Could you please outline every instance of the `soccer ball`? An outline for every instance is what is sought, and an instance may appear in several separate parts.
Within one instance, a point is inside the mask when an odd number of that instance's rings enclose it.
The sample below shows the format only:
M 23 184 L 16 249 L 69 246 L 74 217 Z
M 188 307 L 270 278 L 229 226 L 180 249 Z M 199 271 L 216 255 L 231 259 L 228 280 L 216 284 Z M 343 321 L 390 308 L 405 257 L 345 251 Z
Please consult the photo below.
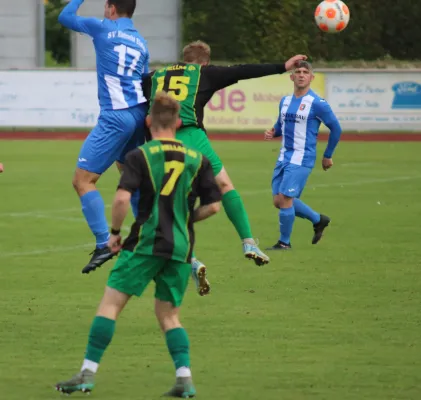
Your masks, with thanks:
M 317 7 L 314 15 L 317 26 L 323 31 L 329 33 L 337 33 L 343 31 L 347 26 L 349 22 L 350 17 L 350 13 L 349 9 L 345 3 L 340 0 L 323 0 Z

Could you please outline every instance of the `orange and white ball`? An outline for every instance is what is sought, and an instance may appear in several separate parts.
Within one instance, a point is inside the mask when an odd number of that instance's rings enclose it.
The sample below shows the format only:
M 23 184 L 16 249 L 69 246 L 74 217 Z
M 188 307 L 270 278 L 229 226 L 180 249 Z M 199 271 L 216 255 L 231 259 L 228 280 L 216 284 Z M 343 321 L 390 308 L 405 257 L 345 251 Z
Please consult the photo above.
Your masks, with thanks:
M 317 26 L 323 31 L 329 33 L 338 33 L 344 30 L 347 26 L 349 22 L 350 16 L 350 12 L 348 7 L 343 1 L 339 0 L 323 0 L 317 7 L 314 15 Z

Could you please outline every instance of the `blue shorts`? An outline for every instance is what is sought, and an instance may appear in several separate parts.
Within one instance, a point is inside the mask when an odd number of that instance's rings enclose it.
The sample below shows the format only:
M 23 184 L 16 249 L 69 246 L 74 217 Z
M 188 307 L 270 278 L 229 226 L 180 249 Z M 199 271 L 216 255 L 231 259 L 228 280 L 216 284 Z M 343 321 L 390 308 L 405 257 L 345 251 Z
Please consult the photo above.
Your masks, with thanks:
M 298 165 L 282 162 L 278 162 L 275 167 L 272 179 L 272 192 L 273 196 L 280 194 L 293 198 L 299 198 L 301 195 L 312 169 Z
M 127 153 L 144 143 L 144 130 L 145 120 L 147 113 L 147 104 L 145 103 L 137 106 L 121 110 L 101 110 L 97 124 L 85 140 L 80 151 L 77 164 L 78 168 L 97 174 L 102 174 L 116 161 L 123 163 Z

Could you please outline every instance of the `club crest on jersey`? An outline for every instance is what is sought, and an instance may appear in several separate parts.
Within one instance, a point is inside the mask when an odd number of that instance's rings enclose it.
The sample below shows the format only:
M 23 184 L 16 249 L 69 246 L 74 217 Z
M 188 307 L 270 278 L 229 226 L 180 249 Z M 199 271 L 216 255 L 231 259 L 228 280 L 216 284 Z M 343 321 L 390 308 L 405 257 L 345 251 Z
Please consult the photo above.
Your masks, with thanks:
M 306 104 L 301 104 L 299 110 L 303 111 L 306 107 Z

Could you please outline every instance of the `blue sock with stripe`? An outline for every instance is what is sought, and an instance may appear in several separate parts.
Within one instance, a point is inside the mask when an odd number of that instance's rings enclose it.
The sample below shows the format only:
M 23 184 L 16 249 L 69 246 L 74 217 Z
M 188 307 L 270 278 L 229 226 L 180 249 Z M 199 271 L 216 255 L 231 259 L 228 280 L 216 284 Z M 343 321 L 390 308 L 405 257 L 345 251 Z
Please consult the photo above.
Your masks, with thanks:
M 293 203 L 295 210 L 295 215 L 301 218 L 310 220 L 313 224 L 316 224 L 320 222 L 320 214 L 311 209 L 310 207 L 299 199 L 294 199 L 294 203 Z
M 289 207 L 291 208 L 281 208 L 279 212 L 280 232 L 281 233 L 280 237 L 280 241 L 284 243 L 285 244 L 290 244 L 290 240 L 295 219 L 295 211 L 294 207 Z
M 108 226 L 105 214 L 105 207 L 104 202 L 100 194 L 96 189 L 83 195 L 80 199 L 82 207 L 82 211 L 84 215 L 89 227 L 96 238 L 96 248 L 102 248 L 106 247 L 109 237 L 109 233 Z

